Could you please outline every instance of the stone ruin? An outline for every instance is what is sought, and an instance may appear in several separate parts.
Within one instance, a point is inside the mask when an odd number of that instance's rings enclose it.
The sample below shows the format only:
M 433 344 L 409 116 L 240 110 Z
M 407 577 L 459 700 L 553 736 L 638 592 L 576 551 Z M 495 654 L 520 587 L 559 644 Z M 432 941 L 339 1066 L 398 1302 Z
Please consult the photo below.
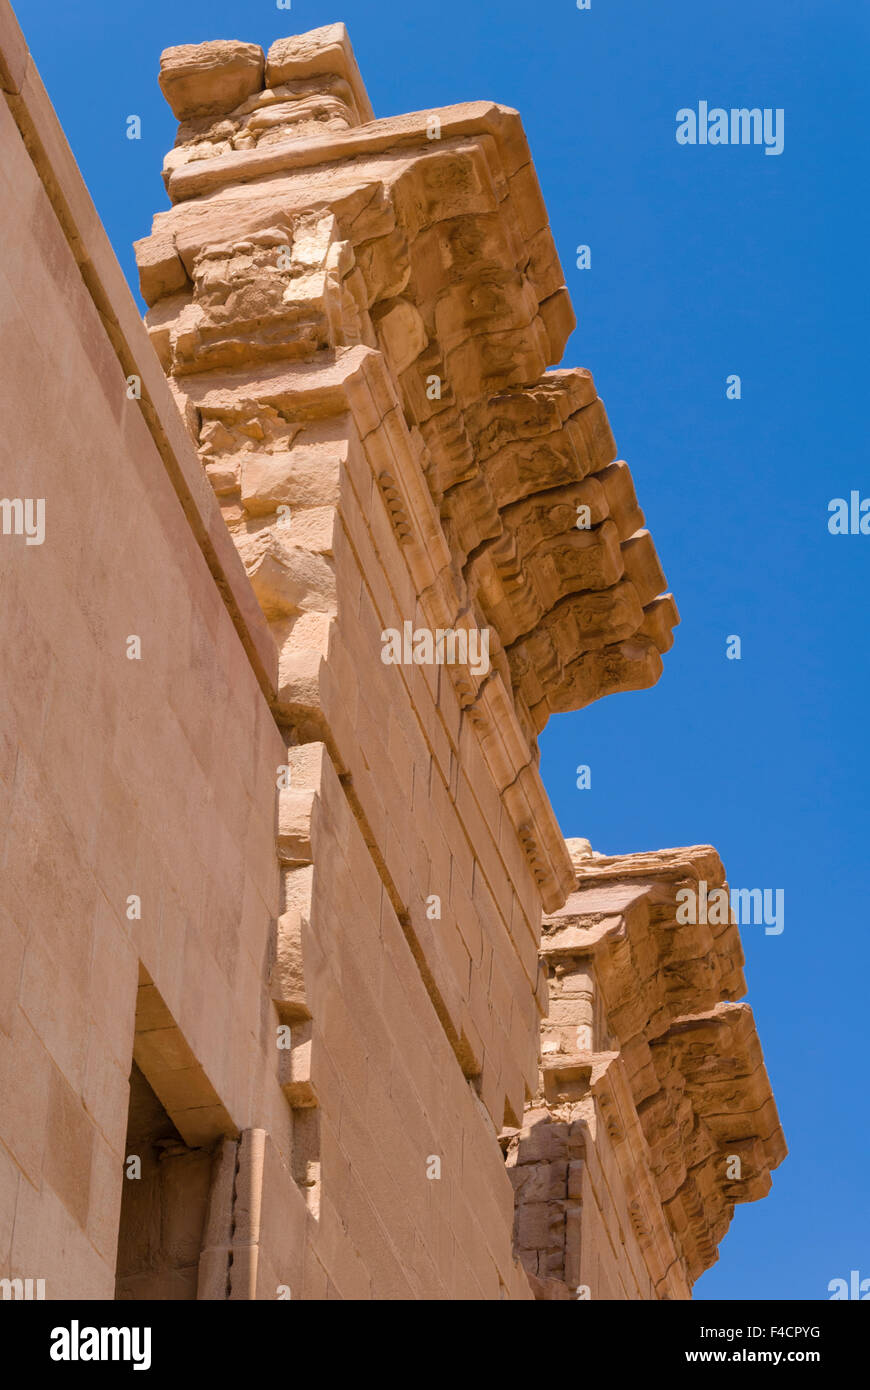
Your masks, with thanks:
M 375 120 L 343 24 L 258 46 L 229 40 L 167 49 L 159 84 L 180 125 L 162 173 L 171 203 L 136 249 L 150 348 L 117 288 L 97 294 L 113 273 L 56 212 L 126 380 L 134 369 L 142 394 L 124 405 L 148 449 L 154 495 L 170 480 L 183 505 L 161 527 L 188 526 L 208 566 L 207 592 L 191 587 L 190 637 L 165 635 L 171 706 L 200 730 L 211 727 L 246 786 L 253 818 L 241 828 L 214 772 L 195 814 L 166 771 L 157 774 L 182 841 L 197 820 L 208 909 L 184 915 L 179 892 L 135 931 L 114 906 L 128 984 L 116 1060 L 130 1086 L 101 1124 L 118 1169 L 101 1208 L 106 1245 L 88 1277 L 96 1296 L 199 1298 L 684 1299 L 713 1260 L 737 1203 L 761 1198 L 786 1150 L 745 989 L 737 925 L 679 925 L 675 894 L 696 883 L 725 884 L 724 868 L 709 845 L 608 858 L 562 836 L 539 774 L 537 739 L 551 714 L 656 683 L 679 615 L 589 370 L 557 367 L 575 320 L 519 114 L 487 101 Z M 384 662 L 384 632 L 485 634 L 488 661 Z M 49 121 L 14 72 L 3 85 L 20 131 Z M 48 195 L 63 182 L 46 136 L 28 146 Z M 224 862 L 256 875 L 260 888 L 209 887 Z M 123 1181 L 122 1159 L 132 1148 L 149 1153 L 145 1186 Z M 61 1283 L 68 1293 L 88 1261 L 84 1248 Z M 92 1119 L 85 1093 L 68 1078 L 72 1105 Z M 146 829 L 163 845 L 161 819 L 152 813 Z

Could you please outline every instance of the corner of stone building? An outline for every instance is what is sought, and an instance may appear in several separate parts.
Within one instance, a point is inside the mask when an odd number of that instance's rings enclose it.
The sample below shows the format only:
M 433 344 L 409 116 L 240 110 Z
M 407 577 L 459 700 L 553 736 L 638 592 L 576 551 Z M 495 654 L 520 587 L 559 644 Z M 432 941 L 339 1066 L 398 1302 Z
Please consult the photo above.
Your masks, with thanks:
M 721 863 L 708 846 L 610 858 L 563 838 L 539 774 L 537 740 L 550 715 L 656 682 L 679 616 L 590 372 L 557 367 L 575 320 L 519 114 L 485 101 L 376 120 L 341 23 L 259 46 L 227 40 L 166 49 L 159 82 L 180 126 L 163 171 L 171 204 L 136 248 L 147 323 L 141 321 L 6 0 L 0 0 L 0 89 L 10 260 L 1 273 L 27 298 L 34 357 L 11 362 L 14 454 L 67 509 L 72 481 L 83 510 L 112 503 L 84 554 L 74 527 L 58 535 L 53 568 L 20 606 L 57 662 L 64 720 L 32 696 L 13 626 L 16 736 L 24 749 L 11 791 L 10 932 L 23 983 L 4 998 L 3 1200 L 13 1281 L 54 1250 L 51 1296 L 226 1300 L 684 1298 L 714 1256 L 736 1202 L 762 1196 L 785 1149 L 745 991 L 737 928 L 682 925 L 675 904 L 683 884 L 725 882 Z M 20 931 L 42 899 L 25 871 L 37 845 L 49 845 L 71 904 L 62 933 Z M 153 664 L 142 682 L 106 637 L 147 623 Z M 49 412 L 28 387 L 28 370 L 64 382 L 65 412 Z M 48 735 L 59 777 L 50 807 L 33 794 Z M 122 737 L 113 712 L 121 706 L 152 737 Z M 141 1159 L 141 1184 L 126 1181 L 125 1155 Z M 89 467 L 69 467 L 70 436 Z M 85 659 L 94 689 L 68 670 Z
M 689 1299 L 694 1282 L 718 1257 L 717 1250 L 738 1203 L 758 1200 L 770 1190 L 771 1175 L 787 1153 L 751 1010 L 741 999 L 746 991 L 738 926 L 729 909 L 721 922 L 688 922 L 681 906 L 703 883 L 710 892 L 727 887 L 721 860 L 709 845 L 611 857 L 594 852 L 586 839 L 567 841 L 576 872 L 576 887 L 561 910 L 545 917 L 541 953 L 548 979 L 549 1013 L 543 1025 L 539 1087 L 518 1128 L 503 1133 L 502 1141 L 516 1198 L 515 1244 L 538 1299 Z
M 198 1269 L 198 1298 L 268 1298 L 291 1286 L 305 1297 L 453 1298 L 686 1297 L 723 1236 L 735 1202 L 761 1196 L 784 1147 L 743 985 L 736 933 L 684 935 L 671 918 L 674 885 L 716 868 L 703 848 L 608 860 L 562 837 L 538 771 L 537 739 L 550 715 L 656 682 L 679 616 L 589 371 L 557 367 L 575 320 L 518 113 L 484 101 L 376 121 L 342 23 L 274 42 L 271 49 L 225 40 L 166 49 L 159 84 L 180 125 L 162 172 L 171 203 L 136 249 L 148 335 L 247 577 L 227 584 L 209 548 L 223 544 L 199 504 L 183 503 L 238 630 L 258 604 L 251 653 L 284 759 L 259 795 L 262 821 L 274 796 L 276 911 L 257 1018 L 239 1017 L 240 1029 L 278 1037 L 268 1074 L 242 1105 L 217 1079 L 207 1048 L 179 1027 L 167 1005 L 174 981 L 141 965 L 134 1057 L 164 1105 L 167 1128 L 213 1151 Z M 183 457 L 186 446 L 147 395 L 140 408 L 163 456 Z M 740 1184 L 722 1177 L 722 1161 L 734 1153 L 746 1167 Z M 123 363 L 130 331 L 115 326 L 113 343 Z

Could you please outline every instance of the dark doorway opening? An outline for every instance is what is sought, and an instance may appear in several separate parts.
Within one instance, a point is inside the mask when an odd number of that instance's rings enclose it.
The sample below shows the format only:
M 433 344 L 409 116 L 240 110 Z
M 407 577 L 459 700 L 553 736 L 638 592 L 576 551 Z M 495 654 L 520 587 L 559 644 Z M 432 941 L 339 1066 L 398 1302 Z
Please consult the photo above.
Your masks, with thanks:
M 202 1244 L 210 1186 L 211 1150 L 187 1147 L 139 1067 L 134 1062 L 130 1082 L 130 1099 L 116 1271 L 116 1300 L 194 1300 L 197 1296 L 198 1263 Z

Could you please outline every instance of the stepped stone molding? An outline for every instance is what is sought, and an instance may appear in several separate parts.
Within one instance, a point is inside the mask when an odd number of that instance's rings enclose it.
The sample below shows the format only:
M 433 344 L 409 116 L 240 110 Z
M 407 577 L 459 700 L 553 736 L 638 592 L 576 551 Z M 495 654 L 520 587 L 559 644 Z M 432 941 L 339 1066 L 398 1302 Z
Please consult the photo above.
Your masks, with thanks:
M 593 1298 L 683 1298 L 714 1254 L 735 1202 L 762 1195 L 784 1148 L 743 986 L 735 927 L 676 927 L 674 901 L 681 883 L 722 881 L 719 859 L 706 847 L 608 859 L 562 837 L 538 775 L 536 737 L 551 712 L 655 680 L 677 615 L 589 372 L 557 367 L 573 320 L 518 115 L 487 102 L 375 121 L 342 25 L 282 40 L 268 52 L 234 40 L 167 50 L 160 82 L 182 125 L 165 173 L 172 204 L 137 251 L 149 316 L 144 327 L 9 7 L 0 0 L 0 124 L 4 177 L 5 434 L 12 492 L 39 491 L 59 525 L 45 549 L 7 552 L 10 599 L 0 617 L 10 696 L 2 780 L 7 908 L 0 923 L 8 980 L 0 1010 L 0 1202 L 8 1238 L 0 1274 L 14 1282 L 46 1271 L 49 1298 L 452 1301 Z M 383 636 L 419 630 L 436 640 L 427 664 L 386 650 Z M 141 662 L 128 661 L 128 633 L 141 634 Z
M 536 737 L 552 711 L 577 707 L 608 692 L 653 684 L 677 618 L 635 496 L 588 371 L 545 369 L 558 360 L 575 322 L 518 115 L 486 102 L 386 121 L 374 120 L 342 25 L 276 43 L 266 56 L 251 45 L 224 41 L 170 49 L 161 60 L 161 87 L 182 124 L 163 173 L 173 205 L 136 248 L 148 330 L 278 648 L 278 679 L 273 709 L 290 745 L 322 744 L 332 759 L 451 1045 L 499 1128 L 537 1083 L 534 1044 L 544 1000 L 537 955 L 541 909 L 557 909 L 573 886 L 571 864 L 537 769 Z M 383 664 L 383 633 L 406 627 L 460 636 L 460 654 L 435 666 Z M 440 803 L 451 856 L 436 864 L 426 824 Z M 294 1061 L 285 1091 L 294 1106 L 315 1100 Z M 491 1003 L 493 954 L 511 986 L 499 1011 Z M 431 903 L 450 898 L 451 927 L 432 930 Z M 402 733 L 386 739 L 376 727 L 384 710 L 401 717 Z M 472 865 L 461 896 L 453 867 L 458 853 Z M 490 924 L 481 948 L 480 913 Z
M 735 1204 L 764 1197 L 786 1149 L 750 1008 L 737 1000 L 744 994 L 743 955 L 736 923 L 677 925 L 677 892 L 705 880 L 711 888 L 726 885 L 721 860 L 710 846 L 610 857 L 593 854 L 585 841 L 568 841 L 577 873 L 577 888 L 560 911 L 545 918 L 541 953 L 548 972 L 549 1015 L 543 1025 L 540 1087 L 518 1130 L 505 1131 L 502 1140 L 517 1198 L 516 1245 L 539 1298 L 567 1299 L 584 1285 L 592 1298 L 688 1298 L 695 1279 L 717 1259 L 717 1247 L 728 1228 Z
M 590 372 L 557 367 L 575 321 L 518 113 L 485 101 L 376 121 L 341 24 L 259 48 L 231 41 L 169 49 L 161 59 L 161 86 L 181 125 L 163 172 L 172 205 L 136 249 L 148 331 L 278 648 L 275 709 L 293 778 L 278 800 L 283 890 L 272 973 L 272 1003 L 294 1039 L 281 1064 L 281 1087 L 296 1115 L 318 1107 L 318 1059 L 330 1045 L 305 976 L 336 903 L 326 860 L 336 829 L 323 824 L 323 800 L 336 804 L 335 774 L 448 1042 L 505 1146 L 516 1199 L 515 1247 L 536 1296 L 564 1298 L 587 1279 L 598 1297 L 684 1297 L 715 1255 L 736 1203 L 762 1195 L 785 1149 L 744 990 L 740 942 L 734 927 L 675 929 L 674 893 L 687 878 L 725 879 L 715 851 L 700 848 L 609 860 L 563 841 L 537 771 L 537 738 L 552 713 L 577 709 L 606 694 L 654 685 L 679 616 Z M 408 628 L 459 633 L 488 660 L 389 665 L 381 660 L 383 633 Z M 427 831 L 434 812 L 448 849 L 439 866 Z M 724 1178 L 725 1155 L 740 1157 L 740 1182 Z M 455 865 L 469 855 L 471 876 L 457 893 Z
M 161 85 L 183 122 L 164 173 L 175 208 L 155 218 L 153 235 L 137 248 L 153 340 L 190 419 L 243 555 L 259 571 L 293 563 L 262 557 L 269 501 L 300 505 L 293 461 L 310 440 L 276 426 L 274 394 L 282 363 L 304 363 L 334 379 L 351 349 L 364 345 L 382 354 L 392 390 L 390 434 L 402 434 L 410 471 L 424 476 L 435 510 L 419 538 L 433 554 L 447 622 L 468 619 L 492 631 L 495 670 L 509 692 L 530 754 L 550 712 L 578 707 L 609 692 L 654 684 L 677 617 L 624 464 L 620 464 L 604 410 L 588 371 L 545 370 L 560 357 L 575 322 L 518 115 L 482 102 L 390 120 L 371 121 L 342 25 L 295 39 L 303 87 L 284 90 L 293 65 L 283 40 L 263 60 L 249 44 L 196 45 L 164 54 Z M 236 370 L 251 376 L 224 384 L 228 398 L 244 388 L 249 421 L 236 421 L 236 446 L 218 429 L 219 403 L 203 402 L 194 377 Z M 316 136 L 305 114 L 316 83 L 346 85 L 350 104 L 341 116 L 323 113 Z M 266 496 L 255 459 L 265 451 L 269 456 Z M 240 99 L 239 73 L 260 86 Z M 581 504 L 591 511 L 588 531 L 575 525 Z M 203 115 L 189 120 L 192 90 Z M 442 533 L 441 555 L 432 549 L 433 529 Z M 285 603 L 297 605 L 290 583 Z

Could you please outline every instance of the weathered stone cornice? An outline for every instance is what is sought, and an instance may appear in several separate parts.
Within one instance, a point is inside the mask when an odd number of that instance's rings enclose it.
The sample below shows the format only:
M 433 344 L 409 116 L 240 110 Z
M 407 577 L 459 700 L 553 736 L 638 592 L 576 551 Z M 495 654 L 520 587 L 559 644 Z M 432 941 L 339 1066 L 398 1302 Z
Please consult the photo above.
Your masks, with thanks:
M 195 45 L 164 54 L 163 87 L 183 121 L 166 172 L 172 206 L 137 249 L 149 331 L 279 649 L 276 713 L 291 743 L 321 743 L 328 749 L 409 940 L 425 939 L 425 899 L 408 873 L 408 850 L 385 822 L 383 753 L 361 747 L 359 727 L 374 706 L 411 712 L 407 735 L 457 808 L 474 851 L 489 836 L 494 848 L 478 892 L 502 899 L 504 927 L 521 974 L 523 1004 L 505 1004 L 497 1032 L 509 1038 L 511 1009 L 542 1006 L 536 951 L 540 905 L 555 911 L 575 884 L 570 860 L 537 771 L 537 736 L 553 711 L 573 709 L 614 690 L 642 688 L 656 681 L 677 617 L 631 484 L 588 371 L 550 368 L 561 358 L 574 318 L 519 116 L 489 102 L 372 121 L 341 25 L 274 46 L 267 56 L 244 44 Z M 470 1016 L 465 945 L 432 968 L 429 990 L 467 1075 L 478 1078 L 495 1120 L 521 1109 L 522 1084 L 534 1086 L 536 1062 L 487 1054 Z M 468 637 L 468 652 L 434 665 L 381 666 L 383 634 L 405 626 Z M 413 792 L 388 774 L 392 818 Z M 518 884 L 519 906 L 506 903 L 505 883 Z M 414 857 L 425 858 L 424 835 L 415 833 Z
M 318 542 L 313 521 L 337 501 L 342 516 L 350 514 L 350 506 L 341 507 L 340 444 L 324 423 L 336 418 L 353 420 L 373 482 L 390 475 L 403 499 L 407 530 L 400 550 L 418 600 L 417 621 L 432 628 L 471 625 L 474 617 L 461 615 L 463 601 L 435 507 L 419 471 L 411 438 L 382 354 L 360 345 L 337 354 L 331 364 L 290 364 L 282 370 L 215 373 L 185 379 L 182 407 L 197 411 L 202 435 L 213 439 L 217 430 L 234 432 L 239 448 L 221 451 L 215 463 L 207 446 L 203 452 L 207 471 L 225 487 L 236 481 L 248 515 L 272 516 L 284 497 L 292 504 L 307 489 L 301 516 L 310 518 L 302 556 L 297 556 L 290 528 L 287 547 L 274 527 L 241 532 L 231 515 L 228 519 L 263 607 L 279 632 L 278 712 L 329 746 L 341 776 L 349 774 L 348 746 L 336 737 L 320 694 L 318 670 L 329 649 L 312 647 L 312 620 L 331 622 L 338 600 L 329 569 L 312 567 L 312 556 L 333 557 L 335 537 L 330 525 Z M 468 709 L 484 759 L 532 865 L 546 907 L 561 904 L 575 882 L 565 845 L 510 697 L 507 664 L 493 652 L 495 669 L 483 678 L 462 662 L 444 667 L 461 707 Z M 296 430 L 296 476 L 282 471 L 283 455 L 278 451 L 266 455 L 245 432 L 251 421 L 273 423 L 277 432 Z
M 541 953 L 549 971 L 550 1012 L 542 1027 L 541 1097 L 526 1114 L 523 1130 L 510 1140 L 510 1159 L 521 1191 L 525 1186 L 524 1165 L 534 1161 L 540 1143 L 527 1137 L 542 1125 L 580 1127 L 582 1157 L 602 1163 L 603 1134 L 620 1171 L 635 1234 L 656 1297 L 685 1297 L 696 1279 L 713 1261 L 737 1203 L 759 1199 L 770 1189 L 770 1173 L 787 1153 L 751 1010 L 737 999 L 744 993 L 743 955 L 736 923 L 678 925 L 676 892 L 705 880 L 711 888 L 726 884 L 717 852 L 708 846 L 613 857 L 593 855 L 584 841 L 568 842 L 577 874 L 577 887 L 561 910 L 545 919 Z M 532 1274 L 565 1280 L 569 1253 L 557 1242 L 549 1244 L 545 1265 L 527 1253 Z M 683 1272 L 674 1283 L 673 1251 Z M 544 1287 L 541 1296 L 561 1296 Z
M 369 121 L 363 125 L 322 134 L 298 136 L 287 130 L 261 148 L 224 148 L 221 139 L 190 139 L 184 126 L 180 127 L 175 159 L 170 158 L 163 172 L 171 200 L 176 203 L 216 192 L 227 187 L 363 156 L 402 155 L 417 147 L 431 149 L 434 139 L 443 144 L 473 136 L 490 135 L 498 148 L 501 166 L 510 178 L 527 168 L 530 174 L 529 189 L 538 189 L 519 113 L 512 109 L 489 101 L 477 101 Z M 436 117 L 441 129 L 437 137 L 430 134 Z M 534 230 L 544 230 L 548 223 L 545 214 Z
M 314 361 L 361 342 L 385 354 L 457 575 L 458 613 L 469 607 L 478 626 L 491 629 L 529 747 L 552 711 L 574 709 L 608 692 L 654 684 L 677 618 L 624 464 L 614 464 L 616 446 L 588 371 L 546 371 L 560 356 L 575 322 L 518 114 L 487 102 L 337 128 L 313 139 L 268 84 L 272 52 L 260 75 L 261 88 L 236 105 L 239 62 L 254 82 L 254 63 L 244 44 L 170 51 L 165 81 L 215 108 L 211 116 L 182 125 L 167 186 L 177 207 L 155 219 L 153 237 L 139 246 L 143 291 L 153 306 L 148 319 L 165 367 L 177 379 L 280 358 Z M 319 43 L 326 49 L 315 82 L 347 61 L 350 50 L 341 25 L 298 39 L 310 67 Z M 259 102 L 275 121 L 251 133 L 250 119 Z

